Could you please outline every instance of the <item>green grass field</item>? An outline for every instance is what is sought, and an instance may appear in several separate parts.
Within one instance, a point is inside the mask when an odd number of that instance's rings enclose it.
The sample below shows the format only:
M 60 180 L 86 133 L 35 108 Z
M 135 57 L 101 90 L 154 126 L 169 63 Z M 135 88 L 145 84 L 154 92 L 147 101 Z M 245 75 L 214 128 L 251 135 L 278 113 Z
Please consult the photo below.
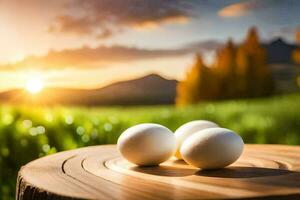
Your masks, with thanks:
M 160 123 L 174 130 L 182 124 L 191 120 L 200 119 L 204 119 L 213 121 L 224 127 L 234 130 L 241 135 L 246 143 L 275 143 L 296 145 L 300 145 L 300 94 L 290 94 L 292 95 L 279 96 L 266 99 L 261 99 L 230 101 L 200 104 L 182 108 L 176 108 L 172 106 L 122 107 L 99 107 L 95 108 L 73 107 L 40 107 L 14 106 L 4 105 L 0 106 L 0 199 L 14 199 L 15 185 L 17 172 L 20 167 L 30 161 L 39 157 L 59 151 L 85 146 L 112 143 L 116 143 L 118 137 L 126 128 L 139 123 L 147 122 Z

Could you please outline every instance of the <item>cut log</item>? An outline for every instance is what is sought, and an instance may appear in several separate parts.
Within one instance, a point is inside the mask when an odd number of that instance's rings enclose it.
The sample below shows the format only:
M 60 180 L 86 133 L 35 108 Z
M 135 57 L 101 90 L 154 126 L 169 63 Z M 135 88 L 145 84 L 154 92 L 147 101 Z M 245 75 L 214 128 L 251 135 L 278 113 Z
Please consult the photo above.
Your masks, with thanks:
M 161 199 L 300 199 L 300 146 L 272 145 L 252 145 L 245 145 L 244 152 L 237 162 L 223 169 L 207 171 L 197 169 L 181 161 L 173 159 L 154 167 L 138 167 L 124 160 L 119 154 L 115 145 L 107 145 L 88 147 L 59 153 L 44 157 L 31 162 L 22 168 L 19 172 L 17 183 L 16 199 L 20 200 L 35 199 L 128 199 L 136 200 Z M 221 151 L 219 156 L 223 156 Z

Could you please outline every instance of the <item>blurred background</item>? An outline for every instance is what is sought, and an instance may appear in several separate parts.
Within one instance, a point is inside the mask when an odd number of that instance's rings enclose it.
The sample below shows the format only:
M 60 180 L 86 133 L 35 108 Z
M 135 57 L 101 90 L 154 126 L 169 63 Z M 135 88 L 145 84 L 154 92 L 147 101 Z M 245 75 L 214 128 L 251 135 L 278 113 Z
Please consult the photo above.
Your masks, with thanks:
M 124 130 L 133 125 L 145 122 L 160 123 L 174 130 L 189 120 L 204 119 L 213 121 L 240 134 L 246 143 L 263 143 L 300 145 L 300 36 L 300 0 L 246 0 L 242 1 L 230 0 L 88 0 L 54 0 L 50 1 L 30 0 L 0 0 L 0 162 L 0 199 L 14 199 L 17 173 L 21 166 L 34 159 L 60 151 L 92 145 L 116 143 L 118 137 Z

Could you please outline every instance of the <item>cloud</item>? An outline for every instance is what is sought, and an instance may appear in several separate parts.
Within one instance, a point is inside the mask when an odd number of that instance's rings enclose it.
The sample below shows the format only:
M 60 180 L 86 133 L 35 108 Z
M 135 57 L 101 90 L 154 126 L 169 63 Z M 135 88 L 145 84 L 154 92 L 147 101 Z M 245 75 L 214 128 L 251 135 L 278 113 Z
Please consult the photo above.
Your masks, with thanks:
M 105 39 L 110 37 L 114 34 L 113 33 L 110 29 L 106 29 L 102 31 L 103 32 L 98 33 L 97 38 L 100 39 Z
M 219 16 L 224 17 L 238 17 L 243 16 L 247 14 L 252 10 L 258 7 L 258 1 L 245 1 L 240 3 L 232 4 L 223 8 L 218 12 Z
M 40 70 L 70 68 L 95 68 L 108 66 L 114 63 L 119 63 L 135 61 L 135 60 L 148 59 L 162 57 L 166 57 L 180 55 L 185 54 L 184 50 L 151 50 L 118 46 L 107 47 L 105 46 L 100 46 L 96 48 L 84 47 L 76 49 L 72 49 L 59 51 L 51 51 L 47 54 L 42 56 L 31 56 L 24 59 L 18 62 L 11 64 L 1 65 L 0 69 L 12 70 L 21 69 L 38 69 Z
M 92 25 L 93 23 L 87 18 L 82 17 L 80 18 L 74 18 L 70 16 L 65 15 L 59 16 L 56 19 L 56 23 L 49 26 L 49 32 L 54 32 L 59 30 L 60 32 L 69 33 L 75 33 L 79 35 L 82 35 L 90 33 L 92 30 Z
M 183 24 L 188 23 L 189 19 L 187 16 L 181 15 L 177 15 L 179 16 L 169 16 L 159 20 L 160 21 L 156 20 L 150 21 L 152 20 L 145 21 L 141 21 L 137 23 L 135 22 L 136 23 L 127 24 L 130 26 L 137 29 L 149 29 L 156 28 L 164 24 Z
M 127 28 L 155 28 L 165 24 L 178 24 L 187 23 L 191 16 L 190 9 L 192 4 L 181 0 L 117 0 L 112 1 L 110 0 L 88 0 L 86 1 L 77 0 L 71 1 L 67 5 L 67 13 L 57 16 L 49 28 L 49 32 L 70 33 L 80 35 L 95 35 L 99 38 L 106 38 Z
M 231 4 L 222 8 L 223 9 L 219 10 L 218 15 L 222 17 L 239 17 L 244 16 L 248 14 L 253 11 L 255 11 L 261 9 L 267 8 L 273 5 L 280 3 L 282 3 L 282 1 L 278 0 L 247 0 L 237 3 Z
M 85 47 L 74 49 L 70 49 L 59 51 L 49 51 L 46 55 L 38 56 L 30 56 L 22 60 L 15 63 L 5 64 L 0 65 L 0 70 L 23 70 L 27 69 L 50 70 L 55 69 L 76 68 L 85 69 L 107 67 L 117 64 L 132 62 L 141 60 L 171 57 L 176 57 L 198 52 L 203 53 L 214 50 L 215 50 L 222 45 L 216 41 L 207 41 L 203 42 L 197 42 L 180 47 L 176 49 L 147 49 L 130 47 L 120 46 L 98 46 L 97 48 Z

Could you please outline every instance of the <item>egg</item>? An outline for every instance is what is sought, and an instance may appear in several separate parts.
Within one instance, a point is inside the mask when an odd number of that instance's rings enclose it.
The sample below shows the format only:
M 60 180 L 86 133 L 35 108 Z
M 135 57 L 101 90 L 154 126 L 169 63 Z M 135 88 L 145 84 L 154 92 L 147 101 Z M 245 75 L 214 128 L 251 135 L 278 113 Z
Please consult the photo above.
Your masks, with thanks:
M 130 162 L 140 166 L 148 166 L 157 165 L 165 161 L 171 157 L 175 153 L 176 147 L 176 141 L 173 133 L 167 128 L 158 124 L 146 123 L 133 126 L 123 132 L 119 138 L 117 144 L 118 149 L 123 157 Z
M 182 144 L 188 137 L 197 132 L 204 129 L 208 128 L 219 127 L 218 125 L 213 122 L 204 120 L 196 120 L 187 123 L 179 127 L 175 132 L 175 136 L 177 144 L 177 147 L 175 155 L 178 159 L 182 159 L 180 152 L 180 149 Z
M 237 160 L 243 152 L 244 143 L 242 139 L 239 135 L 228 129 L 222 128 L 209 128 L 198 132 L 194 134 L 185 140 L 180 149 L 181 154 L 183 159 L 189 164 L 198 168 L 205 169 L 217 169 L 225 167 L 231 164 Z

